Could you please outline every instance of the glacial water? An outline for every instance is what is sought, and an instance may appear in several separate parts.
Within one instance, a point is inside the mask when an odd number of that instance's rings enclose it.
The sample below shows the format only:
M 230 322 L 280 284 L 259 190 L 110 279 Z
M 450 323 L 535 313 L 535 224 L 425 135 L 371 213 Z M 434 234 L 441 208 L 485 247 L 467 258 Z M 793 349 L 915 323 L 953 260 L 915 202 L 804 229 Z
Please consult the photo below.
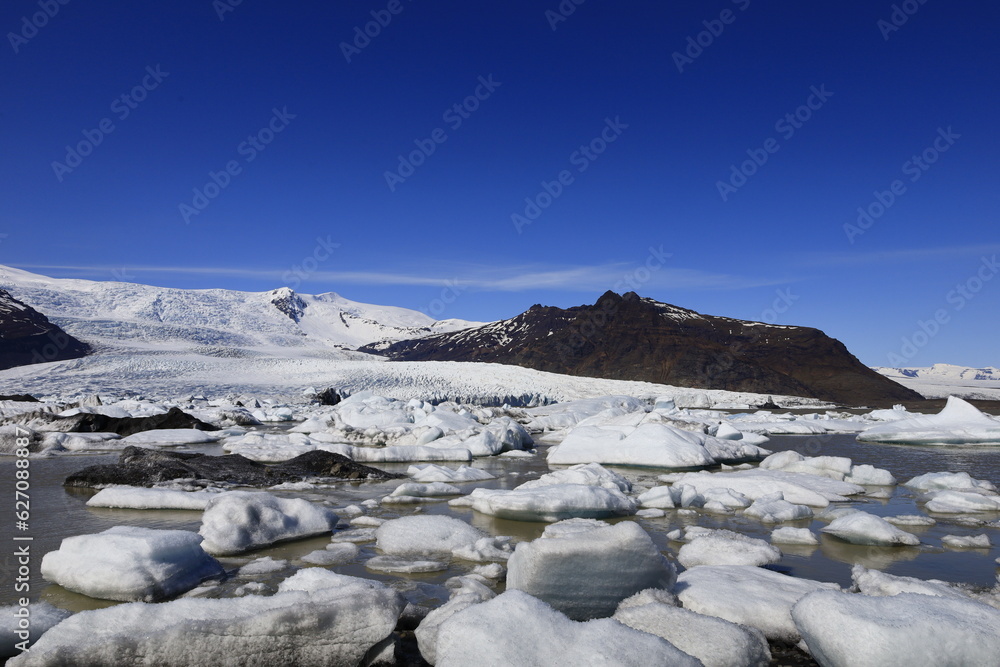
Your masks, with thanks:
M 993 525 L 964 526 L 955 517 L 935 516 L 938 523 L 931 527 L 902 527 L 920 537 L 921 547 L 859 547 L 822 534 L 817 547 L 779 546 L 785 556 L 771 568 L 800 577 L 849 584 L 853 562 L 895 574 L 989 587 L 996 583 L 1000 542 L 1000 512 L 974 516 Z M 91 599 L 42 580 L 39 570 L 43 554 L 57 548 L 66 536 L 99 532 L 117 524 L 198 531 L 201 512 L 187 511 L 90 508 L 84 504 L 95 491 L 62 487 L 66 475 L 91 464 L 113 462 L 118 454 L 69 455 L 31 461 L 31 517 L 28 531 L 16 531 L 19 536 L 31 536 L 31 599 L 44 599 L 60 607 L 76 611 L 104 607 L 116 603 Z M 889 469 L 901 483 L 918 474 L 934 471 L 964 471 L 1000 485 L 1000 447 L 908 447 L 858 443 L 852 435 L 773 437 L 767 447 L 776 451 L 793 449 L 808 455 L 849 456 L 857 464 L 866 463 Z M 390 582 L 413 601 L 435 606 L 448 598 L 443 584 L 449 577 L 470 572 L 474 564 L 456 560 L 443 572 L 416 575 L 384 574 L 368 570 L 363 562 L 377 553 L 372 542 L 362 544 L 358 562 L 331 568 L 336 571 Z M 703 513 L 682 515 L 670 510 L 660 519 L 621 519 L 638 521 L 669 557 L 682 545 L 669 542 L 665 533 L 688 524 L 728 529 L 767 540 L 773 527 L 748 518 Z M 366 513 L 388 519 L 419 511 L 454 515 L 491 534 L 512 536 L 515 542 L 536 538 L 546 524 L 500 520 L 465 509 L 450 508 L 445 501 L 412 506 L 384 505 Z M 0 491 L 12 502 L 9 514 L 0 521 L 2 543 L 0 604 L 12 604 L 21 594 L 14 591 L 16 568 L 13 543 L 14 459 L 0 458 Z M 548 471 L 542 446 L 537 457 L 476 459 L 474 466 L 490 470 L 499 479 L 460 486 L 467 491 L 476 486 L 511 488 Z M 340 507 L 387 495 L 398 481 L 371 483 L 335 483 L 327 487 L 298 491 L 272 491 L 279 495 L 299 496 Z M 220 559 L 229 571 L 263 555 L 290 561 L 290 566 L 309 566 L 297 559 L 330 543 L 329 536 L 276 545 L 241 557 Z M 899 485 L 888 499 L 863 498 L 846 504 L 880 516 L 920 513 L 917 494 Z M 292 572 L 288 569 L 269 575 L 246 578 L 234 577 L 205 594 L 212 596 L 230 596 L 247 581 L 259 581 L 271 588 Z M 955 550 L 940 546 L 943 535 L 972 535 L 986 532 L 995 546 L 990 549 Z M 618 468 L 632 482 L 652 487 L 661 471 Z M 816 519 L 781 524 L 818 530 L 826 524 Z M 383 468 L 404 473 L 408 464 L 387 464 Z M 214 454 L 223 453 L 217 445 L 196 450 Z

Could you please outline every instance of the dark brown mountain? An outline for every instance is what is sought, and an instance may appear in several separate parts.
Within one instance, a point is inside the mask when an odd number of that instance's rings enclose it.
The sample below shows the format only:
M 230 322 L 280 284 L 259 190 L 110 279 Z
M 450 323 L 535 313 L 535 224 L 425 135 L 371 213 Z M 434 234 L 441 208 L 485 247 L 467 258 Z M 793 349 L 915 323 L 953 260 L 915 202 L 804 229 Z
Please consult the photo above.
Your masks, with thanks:
M 767 324 L 706 315 L 627 292 L 623 297 L 608 291 L 594 304 L 565 309 L 536 305 L 514 318 L 456 332 L 388 344 L 380 342 L 360 349 L 402 361 L 438 360 L 495 362 L 572 375 L 652 382 L 687 387 L 810 397 L 847 405 L 882 405 L 896 401 L 923 399 L 919 394 L 886 378 L 865 366 L 839 341 L 814 328 Z
M 0 370 L 24 365 L 78 358 L 86 355 L 90 350 L 89 346 L 66 333 L 42 314 L 12 296 L 4 290 L 0 290 Z

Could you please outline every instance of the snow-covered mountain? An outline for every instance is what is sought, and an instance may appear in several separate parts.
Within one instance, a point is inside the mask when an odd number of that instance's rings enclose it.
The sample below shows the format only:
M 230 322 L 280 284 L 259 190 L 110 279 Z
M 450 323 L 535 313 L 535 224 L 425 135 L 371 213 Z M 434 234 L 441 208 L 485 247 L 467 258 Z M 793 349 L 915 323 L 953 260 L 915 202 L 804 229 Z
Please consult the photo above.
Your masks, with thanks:
M 941 398 L 951 395 L 969 399 L 1000 400 L 1000 368 L 993 367 L 973 368 L 949 364 L 939 363 L 928 367 L 893 368 L 889 367 L 873 367 L 877 372 L 924 395 L 928 398 Z
M 350 350 L 377 341 L 417 337 L 461 329 L 481 323 L 458 320 L 438 321 L 416 310 L 358 303 L 332 293 L 316 295 L 299 294 L 286 287 L 267 292 L 255 293 L 219 289 L 183 290 L 130 283 L 51 278 L 0 265 L 0 287 L 41 312 L 73 336 L 97 346 L 149 348 L 214 348 L 247 349 L 280 347 L 325 350 Z

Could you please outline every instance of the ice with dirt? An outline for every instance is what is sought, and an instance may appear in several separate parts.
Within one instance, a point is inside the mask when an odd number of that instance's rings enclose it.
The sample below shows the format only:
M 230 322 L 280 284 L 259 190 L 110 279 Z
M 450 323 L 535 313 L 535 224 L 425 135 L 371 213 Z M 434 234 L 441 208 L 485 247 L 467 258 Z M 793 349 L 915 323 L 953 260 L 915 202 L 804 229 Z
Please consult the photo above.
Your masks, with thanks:
M 975 601 L 905 592 L 886 597 L 877 597 L 833 591 L 819 591 L 803 597 L 792 609 L 792 617 L 810 651 L 820 664 L 831 667 L 874 667 L 884 665 L 996 665 L 1000 650 L 1000 611 Z
M 225 599 L 188 598 L 158 604 L 134 603 L 75 614 L 44 635 L 31 649 L 8 663 L 11 667 L 35 667 L 91 664 L 129 667 L 152 664 L 181 667 L 192 665 L 206 666 L 294 664 L 301 667 L 356 667 L 368 651 L 391 635 L 405 604 L 399 594 L 378 582 L 337 574 L 321 568 L 308 568 L 283 581 L 273 596 L 250 595 Z
M 180 530 L 163 530 L 126 526 L 117 526 L 96 534 L 81 535 L 64 538 L 59 549 L 45 554 L 41 563 L 41 573 L 45 579 L 73 591 L 96 598 L 120 601 L 158 601 L 184 593 L 207 579 L 224 576 L 223 567 L 202 548 L 202 538 L 196 533 Z
M 676 578 L 676 570 L 660 553 L 647 533 L 636 523 L 626 522 L 610 525 L 600 521 L 581 519 L 573 519 L 548 525 L 539 539 L 518 544 L 508 563 L 507 590 L 522 590 L 544 601 L 571 618 L 581 620 L 611 616 L 622 600 L 648 588 L 671 589 Z
M 300 498 L 279 498 L 268 493 L 235 491 L 220 494 L 209 502 L 202 516 L 202 525 L 199 532 L 205 539 L 202 545 L 207 552 L 214 555 L 231 555 L 263 547 L 279 542 L 330 533 L 338 523 L 338 516 L 329 509 Z

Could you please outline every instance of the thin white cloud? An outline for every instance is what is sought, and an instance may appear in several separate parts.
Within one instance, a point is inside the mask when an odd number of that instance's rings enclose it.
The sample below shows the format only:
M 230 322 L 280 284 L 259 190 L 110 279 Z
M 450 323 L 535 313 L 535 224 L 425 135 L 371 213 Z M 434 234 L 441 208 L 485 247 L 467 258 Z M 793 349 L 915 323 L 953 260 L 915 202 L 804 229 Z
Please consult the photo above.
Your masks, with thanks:
M 635 264 L 619 262 L 599 265 L 550 268 L 530 265 L 496 267 L 458 264 L 448 267 L 437 266 L 435 274 L 418 272 L 336 271 L 316 270 L 302 280 L 312 286 L 328 285 L 333 289 L 342 284 L 389 286 L 439 286 L 455 282 L 465 289 L 486 292 L 517 292 L 537 290 L 588 292 L 609 289 L 620 291 L 653 289 L 714 290 L 735 290 L 789 283 L 791 281 L 710 272 L 697 269 L 677 268 L 642 262 Z M 25 270 L 72 272 L 97 280 L 120 280 L 139 282 L 150 275 L 163 274 L 194 276 L 215 276 L 274 281 L 275 285 L 283 284 L 296 275 L 287 270 L 232 267 L 141 266 L 108 267 L 73 265 L 19 265 Z
M 902 263 L 942 261 L 1000 253 L 1000 244 L 982 244 L 976 245 L 924 248 L 917 248 L 860 252 L 808 253 L 805 264 L 835 266 L 880 263 Z

